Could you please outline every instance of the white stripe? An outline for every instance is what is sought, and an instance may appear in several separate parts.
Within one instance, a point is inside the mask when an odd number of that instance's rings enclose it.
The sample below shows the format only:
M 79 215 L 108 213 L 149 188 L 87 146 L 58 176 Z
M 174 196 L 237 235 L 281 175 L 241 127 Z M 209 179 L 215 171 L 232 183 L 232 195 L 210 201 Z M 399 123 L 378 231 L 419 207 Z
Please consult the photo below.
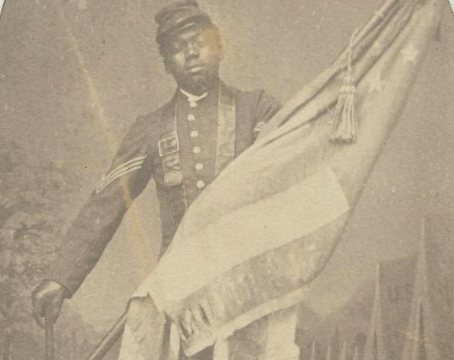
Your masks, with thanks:
M 98 184 L 96 191 L 98 193 L 102 191 L 104 189 L 111 183 L 118 178 L 130 172 L 141 169 L 142 166 L 138 166 L 125 170 L 122 172 L 116 175 L 114 178 L 110 179 L 110 181 Z
M 301 238 L 327 225 L 348 211 L 349 205 L 342 188 L 335 175 L 329 168 L 279 193 L 225 215 L 205 228 L 185 239 L 183 246 L 175 246 L 161 260 L 156 269 L 135 294 L 139 296 L 149 293 L 160 311 L 164 311 L 176 303 L 184 299 L 212 281 L 216 277 L 251 258 Z M 181 272 L 181 264 L 185 264 L 185 271 Z
M 133 162 L 141 160 L 145 160 L 148 156 L 149 155 L 145 155 L 143 156 L 139 156 L 129 160 L 119 165 L 114 169 L 110 172 L 113 172 L 118 169 Z
M 137 161 L 129 164 L 116 169 L 115 171 L 112 171 L 108 174 L 102 177 L 101 182 L 107 181 L 111 179 L 110 178 L 114 177 L 118 173 L 134 166 L 138 166 L 143 164 L 144 160 L 139 160 Z
M 148 155 L 144 155 L 146 156 L 140 156 L 133 159 L 129 160 L 124 163 L 119 165 L 114 169 L 109 172 L 111 173 L 106 174 L 106 178 L 110 176 L 110 174 L 111 174 L 120 169 L 134 162 L 139 161 L 140 161 L 144 162 Z
M 103 184 L 108 184 L 110 183 L 119 177 L 128 173 L 136 170 L 141 169 L 142 166 L 140 165 L 136 165 L 138 166 L 133 166 L 129 168 L 125 169 L 120 172 L 119 172 L 113 177 L 109 178 L 109 180 L 108 181 L 104 181 L 100 183 L 101 187 Z
M 107 178 L 103 178 L 98 184 L 98 187 L 102 187 L 103 188 L 110 183 L 116 179 L 120 176 L 130 171 L 130 169 L 135 169 L 133 170 L 140 169 L 142 166 L 142 164 L 133 164 L 128 167 L 120 170 L 115 173 L 117 174 L 112 175 Z
M 1 16 L 1 15 L 4 3 L 5 3 L 5 0 L 0 0 L 0 18 Z

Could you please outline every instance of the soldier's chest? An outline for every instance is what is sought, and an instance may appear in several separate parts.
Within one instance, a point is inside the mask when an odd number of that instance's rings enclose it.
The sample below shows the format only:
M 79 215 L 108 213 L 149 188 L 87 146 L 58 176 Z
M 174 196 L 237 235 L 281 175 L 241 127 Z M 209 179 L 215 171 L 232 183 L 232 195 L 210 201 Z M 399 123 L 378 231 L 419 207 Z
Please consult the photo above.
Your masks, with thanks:
M 158 144 L 155 159 L 155 179 L 159 190 L 171 192 L 175 189 L 182 189 L 190 203 L 209 185 L 225 166 L 233 160 L 237 152 L 237 114 L 236 103 L 233 97 L 220 97 L 205 99 L 199 102 L 190 102 L 185 99 L 177 102 L 163 113 Z
M 207 184 L 213 180 L 216 174 L 216 159 L 219 154 L 217 150 L 219 126 L 219 107 L 217 102 L 210 98 L 197 102 L 179 101 L 176 107 L 176 114 L 177 132 L 182 169 L 185 180 L 190 182 L 197 187 L 203 187 L 201 183 Z M 235 141 L 232 137 L 231 141 Z

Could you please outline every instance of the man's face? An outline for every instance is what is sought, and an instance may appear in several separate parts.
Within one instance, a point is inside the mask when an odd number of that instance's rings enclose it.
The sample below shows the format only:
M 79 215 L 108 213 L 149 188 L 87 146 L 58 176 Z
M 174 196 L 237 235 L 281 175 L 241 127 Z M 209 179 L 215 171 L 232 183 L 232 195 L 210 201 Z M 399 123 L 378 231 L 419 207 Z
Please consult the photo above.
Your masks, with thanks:
M 209 27 L 201 28 L 197 25 L 184 30 L 173 36 L 166 45 L 164 52 L 166 71 L 172 75 L 179 86 L 189 92 L 196 94 L 201 94 L 211 88 L 218 78 L 220 65 L 223 55 L 219 37 L 215 29 Z

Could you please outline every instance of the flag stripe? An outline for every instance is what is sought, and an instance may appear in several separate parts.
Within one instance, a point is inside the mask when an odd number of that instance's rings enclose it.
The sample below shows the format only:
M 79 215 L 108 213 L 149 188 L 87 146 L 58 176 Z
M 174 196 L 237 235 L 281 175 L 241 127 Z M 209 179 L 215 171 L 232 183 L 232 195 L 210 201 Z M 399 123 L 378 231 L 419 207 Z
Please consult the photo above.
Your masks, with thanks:
M 347 212 L 350 207 L 339 183 L 331 169 L 327 169 L 280 193 L 274 195 L 262 201 L 240 209 L 221 218 L 208 228 L 196 234 L 187 241 L 187 247 L 172 250 L 172 257 L 163 259 L 151 283 L 147 286 L 158 309 L 165 310 L 207 284 L 218 276 L 250 258 L 279 247 L 317 230 Z M 181 259 L 194 265 L 181 272 Z M 180 286 L 173 286 L 177 280 Z M 214 238 L 218 240 L 214 242 L 209 240 Z M 203 253 L 199 252 L 202 247 Z

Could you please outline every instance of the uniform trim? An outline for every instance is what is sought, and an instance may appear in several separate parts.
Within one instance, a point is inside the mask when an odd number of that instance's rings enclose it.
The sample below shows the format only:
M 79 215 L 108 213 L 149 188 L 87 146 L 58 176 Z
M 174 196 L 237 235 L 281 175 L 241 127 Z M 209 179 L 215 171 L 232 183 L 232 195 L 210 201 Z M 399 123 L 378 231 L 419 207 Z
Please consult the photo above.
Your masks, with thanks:
M 236 142 L 236 101 L 234 93 L 220 83 L 218 94 L 218 124 L 217 143 L 215 165 L 215 177 L 235 158 Z
M 142 168 L 144 162 L 148 155 L 143 155 L 145 156 L 140 156 L 132 159 L 118 166 L 109 172 L 108 174 L 104 175 L 96 187 L 96 193 L 98 194 L 104 189 L 111 183 L 118 178 L 130 172 L 138 170 Z

